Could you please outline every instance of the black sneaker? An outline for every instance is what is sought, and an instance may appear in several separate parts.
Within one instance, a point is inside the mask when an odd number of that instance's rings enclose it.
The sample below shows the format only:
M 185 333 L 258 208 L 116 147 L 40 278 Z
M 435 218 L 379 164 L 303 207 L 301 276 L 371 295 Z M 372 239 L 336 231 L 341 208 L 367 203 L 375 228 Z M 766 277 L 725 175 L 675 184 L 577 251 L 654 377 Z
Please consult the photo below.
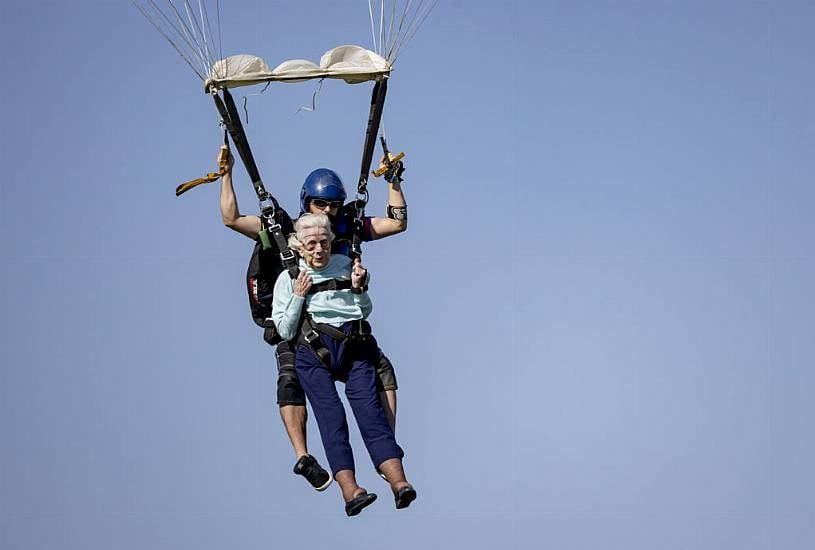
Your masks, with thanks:
M 310 455 L 305 455 L 299 459 L 295 465 L 293 470 L 296 475 L 301 475 L 318 491 L 323 491 L 330 485 L 333 479 L 329 472 L 322 468 L 314 457 Z

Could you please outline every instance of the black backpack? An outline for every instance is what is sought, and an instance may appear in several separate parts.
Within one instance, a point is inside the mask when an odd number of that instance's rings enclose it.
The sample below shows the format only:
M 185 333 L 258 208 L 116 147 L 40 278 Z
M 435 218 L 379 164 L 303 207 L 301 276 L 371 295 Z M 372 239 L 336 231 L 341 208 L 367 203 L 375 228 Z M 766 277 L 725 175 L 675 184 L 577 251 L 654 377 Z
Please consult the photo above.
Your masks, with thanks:
M 247 270 L 246 281 L 252 318 L 257 325 L 264 329 L 264 340 L 271 345 L 282 341 L 271 318 L 274 286 L 279 274 L 286 269 L 274 239 L 268 239 L 270 246 L 264 247 L 260 237 L 256 240 Z M 282 233 L 287 236 L 293 232 L 293 222 L 285 211 L 278 209 L 275 218 L 281 226 Z M 266 226 L 261 230 L 266 232 Z

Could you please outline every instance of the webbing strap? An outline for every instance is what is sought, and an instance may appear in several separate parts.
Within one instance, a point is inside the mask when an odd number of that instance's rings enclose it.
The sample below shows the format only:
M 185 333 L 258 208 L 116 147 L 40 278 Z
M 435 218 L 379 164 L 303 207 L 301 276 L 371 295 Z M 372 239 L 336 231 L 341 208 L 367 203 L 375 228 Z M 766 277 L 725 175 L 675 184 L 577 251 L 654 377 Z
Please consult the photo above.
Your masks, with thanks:
M 316 331 L 308 314 L 304 314 L 301 325 L 300 333 L 297 342 L 311 349 L 326 366 L 330 368 L 330 353 L 323 343 L 318 332 Z
M 342 280 L 330 279 L 312 285 L 307 294 L 314 294 L 321 291 L 340 290 L 352 289 L 352 282 L 349 280 Z
M 363 220 L 368 196 L 367 185 L 376 141 L 376 137 L 379 130 L 384 103 L 387 91 L 387 78 L 384 77 L 376 81 L 372 93 L 368 122 L 364 144 L 358 184 L 358 199 L 354 204 L 355 212 L 351 244 L 351 256 L 360 257 L 362 253 L 361 247 L 364 224 Z
M 293 250 L 288 247 L 288 243 L 282 231 L 281 225 L 275 222 L 273 216 L 261 215 L 261 229 L 259 236 L 262 245 L 265 250 L 272 248 L 272 243 L 269 239 L 270 234 L 276 247 L 280 252 L 280 259 L 292 279 L 296 279 L 299 274 L 299 269 L 297 257 Z M 270 217 L 273 225 L 267 225 Z
M 365 139 L 358 183 L 358 195 L 367 197 L 367 184 L 372 162 L 373 154 L 376 142 L 376 137 L 379 130 L 384 103 L 387 91 L 387 77 L 376 81 L 372 93 L 368 124 Z
M 221 90 L 223 97 L 223 101 L 215 89 L 212 94 L 216 107 L 226 128 L 230 135 L 251 180 L 261 206 L 261 230 L 259 237 L 265 249 L 271 248 L 270 233 L 277 248 L 280 252 L 280 258 L 292 278 L 296 278 L 299 273 L 296 256 L 292 250 L 288 247 L 288 243 L 277 220 L 277 212 L 280 207 L 276 200 L 265 188 L 261 179 L 234 101 L 227 87 Z
M 259 200 L 263 201 L 271 198 L 263 185 L 250 147 L 236 107 L 233 99 L 227 88 L 222 88 L 223 99 L 216 93 L 212 93 L 214 102 L 223 122 L 229 133 L 246 169 Z
M 177 187 L 175 191 L 176 196 L 179 196 L 189 190 L 199 185 L 216 181 L 223 176 L 224 172 L 223 170 L 216 173 L 214 172 L 209 172 L 206 177 L 199 178 L 185 182 Z
M 202 184 L 215 181 L 222 177 L 226 172 L 229 155 L 229 149 L 228 144 L 227 133 L 225 130 L 224 135 L 224 144 L 220 149 L 218 158 L 219 172 L 209 172 L 205 177 L 199 178 L 185 182 L 177 187 L 175 191 L 176 196 L 179 196 L 189 190 Z

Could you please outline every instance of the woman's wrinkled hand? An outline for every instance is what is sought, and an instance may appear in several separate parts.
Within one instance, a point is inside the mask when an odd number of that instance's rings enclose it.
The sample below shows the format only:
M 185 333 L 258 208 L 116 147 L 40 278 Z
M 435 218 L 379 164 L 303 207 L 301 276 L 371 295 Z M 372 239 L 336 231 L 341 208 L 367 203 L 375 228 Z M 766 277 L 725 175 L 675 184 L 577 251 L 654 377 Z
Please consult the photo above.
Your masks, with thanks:
M 305 297 L 312 285 L 312 280 L 311 276 L 301 270 L 294 282 L 293 294 L 301 297 Z
M 352 288 L 357 289 L 361 288 L 364 283 L 367 276 L 367 270 L 361 263 L 360 259 L 355 257 L 351 272 L 351 278 Z

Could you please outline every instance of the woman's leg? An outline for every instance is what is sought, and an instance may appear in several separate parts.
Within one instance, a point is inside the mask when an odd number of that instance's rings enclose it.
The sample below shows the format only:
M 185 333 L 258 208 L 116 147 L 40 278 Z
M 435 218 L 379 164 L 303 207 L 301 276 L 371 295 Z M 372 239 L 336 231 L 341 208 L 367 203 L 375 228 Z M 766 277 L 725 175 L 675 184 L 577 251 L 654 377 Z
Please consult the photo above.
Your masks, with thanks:
M 314 413 L 319 429 L 323 445 L 331 470 L 338 482 L 337 472 L 344 470 L 354 470 L 354 461 L 349 439 L 349 432 L 343 405 L 337 393 L 334 380 L 329 370 L 314 353 L 299 345 L 296 355 L 296 365 L 298 376 Z
M 356 342 L 345 350 L 350 367 L 346 384 L 346 395 L 354 414 L 364 442 L 371 458 L 376 467 L 390 459 L 401 459 L 404 453 L 395 441 L 395 437 L 380 401 L 376 383 L 375 352 L 377 348 L 372 348 L 364 342 Z

